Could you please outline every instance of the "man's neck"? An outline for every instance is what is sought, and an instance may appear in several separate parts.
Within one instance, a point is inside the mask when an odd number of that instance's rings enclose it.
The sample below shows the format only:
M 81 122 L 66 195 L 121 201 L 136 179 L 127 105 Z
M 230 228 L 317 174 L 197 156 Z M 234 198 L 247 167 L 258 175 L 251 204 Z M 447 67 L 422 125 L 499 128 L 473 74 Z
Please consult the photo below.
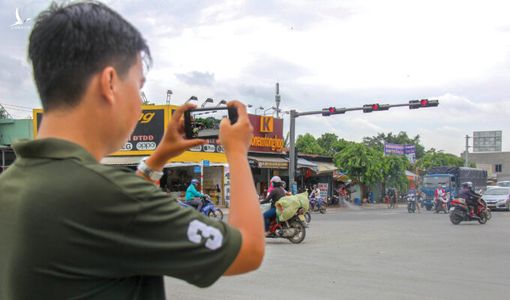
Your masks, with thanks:
M 85 116 L 78 110 L 69 111 L 59 110 L 45 113 L 39 129 L 37 139 L 48 138 L 56 138 L 69 141 L 79 145 L 82 147 L 95 157 L 97 161 L 100 161 L 108 152 L 105 146 L 102 142 L 100 126 L 95 122 L 93 117 L 89 116 Z

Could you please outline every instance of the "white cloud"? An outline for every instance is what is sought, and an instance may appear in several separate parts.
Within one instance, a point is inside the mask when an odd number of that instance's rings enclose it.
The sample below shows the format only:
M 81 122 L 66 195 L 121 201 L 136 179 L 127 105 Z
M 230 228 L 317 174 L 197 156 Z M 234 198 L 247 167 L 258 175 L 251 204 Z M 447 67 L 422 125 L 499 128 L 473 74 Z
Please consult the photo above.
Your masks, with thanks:
M 284 0 L 164 1 L 112 0 L 107 2 L 138 27 L 147 39 L 154 57 L 154 67 L 149 74 L 144 92 L 152 102 L 164 103 L 167 89 L 173 89 L 172 103 L 182 103 L 192 95 L 200 98 L 229 99 L 235 98 L 267 108 L 274 105 L 274 82 L 281 82 L 282 108 L 303 111 L 318 110 L 328 106 L 351 107 L 373 102 L 398 103 L 420 98 L 440 99 L 440 107 L 415 110 L 396 108 L 386 112 L 366 114 L 354 112 L 332 117 L 310 116 L 297 118 L 297 133 L 309 132 L 319 137 L 323 132 L 332 132 L 343 138 L 359 141 L 364 137 L 383 132 L 407 131 L 410 136 L 419 134 L 425 146 L 457 153 L 464 148 L 463 136 L 475 130 L 503 130 L 503 147 L 510 151 L 510 126 L 506 125 L 510 110 L 510 23 L 508 16 L 510 2 L 502 0 L 470 1 L 408 1 L 402 0 L 328 1 Z M 1 82 L 2 101 L 38 106 L 35 90 L 27 70 L 9 68 L 14 78 L 24 78 L 23 90 L 7 80 Z M 25 60 L 27 32 L 13 32 L 3 28 L 0 32 L 9 46 L 0 50 L 2 66 L 8 62 Z M 1 3 L 0 21 L 6 24 L 12 20 L 15 2 Z

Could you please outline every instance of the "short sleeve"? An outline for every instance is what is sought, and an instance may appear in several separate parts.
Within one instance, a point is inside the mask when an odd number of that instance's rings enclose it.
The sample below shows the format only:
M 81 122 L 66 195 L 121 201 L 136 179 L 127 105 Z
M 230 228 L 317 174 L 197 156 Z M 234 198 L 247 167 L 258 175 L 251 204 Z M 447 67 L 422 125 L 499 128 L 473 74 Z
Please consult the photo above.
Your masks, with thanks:
M 152 193 L 147 192 L 141 202 L 137 213 L 127 227 L 122 240 L 122 267 L 128 274 L 139 275 L 165 275 L 181 279 L 200 287 L 209 286 L 222 276 L 238 255 L 242 241 L 240 232 L 226 223 L 212 220 L 199 213 L 195 209 L 181 207 L 176 200 L 171 198 L 166 194 L 154 188 Z

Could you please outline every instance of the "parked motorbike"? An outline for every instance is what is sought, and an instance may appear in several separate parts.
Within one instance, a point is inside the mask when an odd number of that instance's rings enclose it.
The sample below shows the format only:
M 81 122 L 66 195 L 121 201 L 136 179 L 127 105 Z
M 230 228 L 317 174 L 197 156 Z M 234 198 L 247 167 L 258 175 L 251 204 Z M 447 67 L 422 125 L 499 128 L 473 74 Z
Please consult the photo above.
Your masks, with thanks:
M 283 238 L 288 239 L 291 243 L 296 244 L 301 243 L 304 239 L 306 235 L 304 209 L 300 208 L 292 218 L 284 222 L 278 222 L 276 218 L 271 221 L 269 229 L 270 234 L 266 238 Z
M 209 195 L 205 194 L 207 195 L 202 196 L 201 198 L 203 202 L 202 208 L 201 208 L 200 212 L 206 216 L 210 217 L 209 218 L 221 221 L 223 220 L 223 213 L 221 209 L 215 206 L 211 199 Z M 190 207 L 195 208 L 190 205 L 182 201 L 178 201 L 181 206 L 184 207 Z
M 319 212 L 322 214 L 326 213 L 326 204 L 323 198 L 309 198 L 310 208 L 309 210 L 315 212 Z
M 408 211 L 410 213 L 415 213 L 416 211 L 416 195 L 414 194 L 407 194 L 406 198 L 407 198 L 408 207 L 407 205 Z
M 475 215 L 471 216 L 467 205 L 465 199 L 461 198 L 456 198 L 451 201 L 450 216 L 450 220 L 452 224 L 456 225 L 463 221 L 477 221 L 481 224 L 484 224 L 488 221 L 490 212 L 484 200 L 482 198 L 478 198 L 476 207 L 474 209 L 474 214 Z

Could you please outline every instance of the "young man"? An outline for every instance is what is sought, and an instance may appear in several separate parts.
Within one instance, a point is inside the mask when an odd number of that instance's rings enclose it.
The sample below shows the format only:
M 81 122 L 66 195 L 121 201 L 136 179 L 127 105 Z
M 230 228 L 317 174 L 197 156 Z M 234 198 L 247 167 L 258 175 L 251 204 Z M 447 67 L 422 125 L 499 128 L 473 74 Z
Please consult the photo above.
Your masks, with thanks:
M 264 253 L 263 225 L 253 181 L 247 157 L 252 131 L 245 106 L 235 100 L 227 104 L 238 109 L 239 119 L 234 125 L 227 118 L 221 122 L 220 138 L 230 166 L 231 190 L 230 225 L 210 220 L 194 210 L 180 207 L 177 202 L 153 184 L 161 175 L 162 169 L 168 159 L 206 141 L 183 139 L 182 113 L 193 106 L 186 105 L 176 110 L 161 142 L 151 156 L 140 163 L 137 175 L 125 170 L 108 167 L 97 163 L 105 156 L 119 149 L 125 142 L 136 125 L 141 112 L 140 90 L 144 82 L 143 57 L 150 58 L 149 49 L 139 32 L 119 15 L 101 3 L 87 2 L 58 7 L 54 5 L 38 16 L 29 40 L 29 54 L 44 113 L 37 140 L 15 144 L 17 160 L 0 178 L 0 299 L 164 299 L 163 275 L 177 277 L 199 287 L 211 286 L 221 275 L 235 275 L 255 270 L 260 266 Z

